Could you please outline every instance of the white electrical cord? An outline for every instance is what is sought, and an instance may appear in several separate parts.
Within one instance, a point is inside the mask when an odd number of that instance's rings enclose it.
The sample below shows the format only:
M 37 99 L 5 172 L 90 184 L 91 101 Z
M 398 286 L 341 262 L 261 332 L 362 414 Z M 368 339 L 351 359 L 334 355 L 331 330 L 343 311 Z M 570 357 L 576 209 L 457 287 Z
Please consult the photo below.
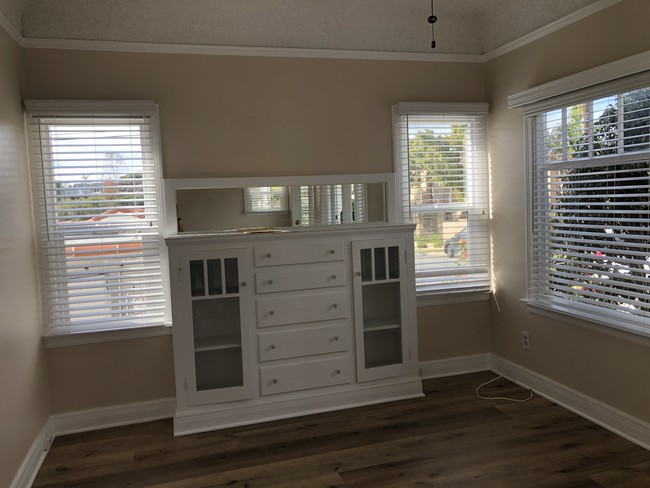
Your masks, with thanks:
M 475 391 L 477 397 L 484 400 L 504 400 L 513 402 L 522 403 L 526 402 L 532 399 L 534 395 L 533 391 L 529 389 L 529 397 L 521 400 L 498 396 L 494 397 L 490 397 L 482 396 L 479 392 L 480 389 L 485 386 L 504 377 L 504 375 L 499 375 L 499 376 L 488 381 L 478 386 Z

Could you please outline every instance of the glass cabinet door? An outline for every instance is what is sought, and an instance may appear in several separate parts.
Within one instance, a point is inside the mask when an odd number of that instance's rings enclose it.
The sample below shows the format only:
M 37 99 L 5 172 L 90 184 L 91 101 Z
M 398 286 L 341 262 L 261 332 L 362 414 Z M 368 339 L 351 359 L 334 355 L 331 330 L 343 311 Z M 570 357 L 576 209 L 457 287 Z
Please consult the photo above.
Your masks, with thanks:
M 406 315 L 404 309 L 406 305 L 405 290 L 402 274 L 402 263 L 405 258 L 403 239 L 389 239 L 387 240 L 361 241 L 353 242 L 354 299 L 355 315 L 355 326 L 357 341 L 357 376 L 359 381 L 365 381 L 404 374 L 407 352 L 404 335 Z
M 185 274 L 189 288 L 189 306 L 187 311 L 191 318 L 191 325 L 186 332 L 191 365 L 187 388 L 190 403 L 197 404 L 219 401 L 249 398 L 248 377 L 247 329 L 244 317 L 246 313 L 244 289 L 247 283 L 240 281 L 241 258 L 234 250 L 227 253 L 195 253 L 187 257 L 185 269 L 179 271 Z

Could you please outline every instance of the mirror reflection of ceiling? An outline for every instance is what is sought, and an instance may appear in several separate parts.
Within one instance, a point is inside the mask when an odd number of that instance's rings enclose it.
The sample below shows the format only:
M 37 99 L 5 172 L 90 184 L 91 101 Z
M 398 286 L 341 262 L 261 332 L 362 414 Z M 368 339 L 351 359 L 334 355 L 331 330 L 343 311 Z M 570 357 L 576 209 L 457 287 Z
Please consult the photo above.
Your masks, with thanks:
M 434 0 L 434 9 L 439 21 L 435 24 L 436 50 L 431 50 L 431 29 L 427 21 L 431 8 L 429 0 L 57 0 L 0 0 L 0 12 L 25 39 L 66 39 L 202 45 L 295 48 L 412 53 L 481 55 L 512 42 L 568 16 L 603 8 L 622 0 Z

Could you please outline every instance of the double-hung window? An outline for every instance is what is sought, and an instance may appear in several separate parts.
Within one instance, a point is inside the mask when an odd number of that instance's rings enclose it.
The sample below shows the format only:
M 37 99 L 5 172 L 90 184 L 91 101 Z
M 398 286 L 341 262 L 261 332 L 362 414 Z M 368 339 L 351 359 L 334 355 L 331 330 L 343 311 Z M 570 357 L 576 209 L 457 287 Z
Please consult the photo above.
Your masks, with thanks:
M 161 182 L 157 120 L 157 106 L 151 102 L 99 102 L 27 101 L 25 105 L 31 165 L 32 183 L 42 295 L 42 304 L 46 336 L 159 325 L 168 321 L 164 269 L 164 251 L 160 232 Z
M 417 224 L 415 232 L 415 261 L 416 287 L 418 294 L 428 294 L 479 291 L 490 291 L 490 252 L 488 228 L 488 176 L 485 125 L 487 104 L 399 103 L 393 107 L 398 213 L 406 220 Z
M 644 335 L 650 335 L 650 75 L 641 79 L 613 82 L 545 101 L 540 108 L 531 107 L 526 112 L 528 147 L 531 183 L 531 217 L 529 227 L 529 301 L 535 305 Z

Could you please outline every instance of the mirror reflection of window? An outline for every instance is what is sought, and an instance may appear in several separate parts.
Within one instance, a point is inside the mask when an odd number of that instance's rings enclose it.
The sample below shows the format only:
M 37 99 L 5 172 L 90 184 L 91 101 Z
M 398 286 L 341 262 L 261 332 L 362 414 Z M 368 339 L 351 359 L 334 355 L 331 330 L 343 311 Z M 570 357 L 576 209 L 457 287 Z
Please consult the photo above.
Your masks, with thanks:
M 283 228 L 322 225 L 355 224 L 386 222 L 386 183 L 351 183 L 349 184 L 331 184 L 200 189 L 185 189 L 176 191 L 177 217 L 182 217 L 184 232 L 214 232 L 256 228 Z
M 267 186 L 265 187 L 253 187 L 245 188 L 244 193 L 244 211 L 246 214 L 257 213 L 264 213 L 289 212 L 289 191 L 287 186 Z
M 299 187 L 300 222 L 296 225 L 330 225 L 367 222 L 366 215 L 367 202 L 366 197 L 366 184 L 329 184 L 327 185 L 307 185 Z

